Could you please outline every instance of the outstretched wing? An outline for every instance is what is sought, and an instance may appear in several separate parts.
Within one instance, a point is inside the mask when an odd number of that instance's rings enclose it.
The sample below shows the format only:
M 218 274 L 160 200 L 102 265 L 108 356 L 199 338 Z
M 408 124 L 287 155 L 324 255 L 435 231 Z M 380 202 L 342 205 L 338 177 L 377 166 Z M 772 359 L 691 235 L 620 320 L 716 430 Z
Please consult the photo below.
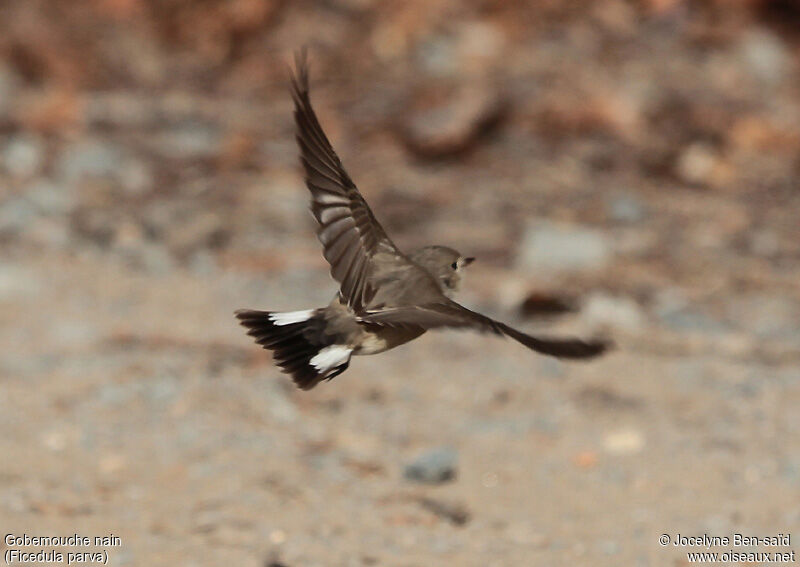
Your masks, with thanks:
M 408 306 L 384 309 L 379 311 L 369 312 L 360 317 L 362 322 L 399 327 L 421 327 L 427 329 L 444 327 L 459 328 L 468 328 L 510 337 L 532 350 L 550 356 L 576 359 L 596 357 L 607 350 L 612 344 L 602 340 L 585 341 L 577 339 L 568 339 L 535 337 L 517 330 L 505 324 L 470 310 L 451 300 L 444 298 L 439 302 L 416 306 Z
M 295 110 L 294 114 L 297 131 L 296 137 L 301 153 L 301 161 L 304 167 L 306 184 L 312 195 L 311 210 L 319 225 L 317 235 L 324 247 L 324 255 L 331 267 L 331 275 L 340 285 L 340 291 L 346 302 L 355 312 L 360 312 L 373 293 L 367 280 L 367 269 L 375 252 L 382 251 L 399 255 L 398 251 L 374 216 L 368 205 L 345 170 L 320 125 L 310 102 L 307 58 L 304 50 L 295 56 L 296 70 L 291 82 Z

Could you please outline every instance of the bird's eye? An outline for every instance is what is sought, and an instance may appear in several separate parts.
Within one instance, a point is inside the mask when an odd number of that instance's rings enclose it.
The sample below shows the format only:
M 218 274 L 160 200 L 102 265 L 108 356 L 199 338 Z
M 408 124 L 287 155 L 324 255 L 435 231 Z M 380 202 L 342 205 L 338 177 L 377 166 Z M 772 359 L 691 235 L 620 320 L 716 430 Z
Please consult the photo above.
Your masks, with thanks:
M 451 266 L 453 270 L 457 270 L 458 266 L 457 262 L 453 262 L 451 265 Z

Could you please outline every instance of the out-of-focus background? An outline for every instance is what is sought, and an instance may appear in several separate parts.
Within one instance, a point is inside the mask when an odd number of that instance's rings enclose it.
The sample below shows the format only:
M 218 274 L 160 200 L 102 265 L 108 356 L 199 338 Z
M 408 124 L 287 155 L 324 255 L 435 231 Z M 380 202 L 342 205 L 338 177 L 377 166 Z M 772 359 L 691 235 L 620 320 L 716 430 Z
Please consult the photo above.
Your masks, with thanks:
M 113 565 L 358 566 L 685 565 L 687 550 L 658 545 L 659 534 L 766 535 L 800 528 L 800 113 L 800 6 L 791 0 L 490 1 L 30 0 L 0 3 L 0 520 L 6 534 L 120 536 L 123 545 L 108 550 Z M 567 364 L 535 355 L 510 341 L 460 332 L 431 333 L 388 354 L 354 359 L 348 372 L 308 393 L 297 391 L 236 324 L 231 312 L 240 307 L 289 310 L 325 305 L 336 291 L 317 243 L 296 158 L 286 64 L 301 45 L 310 46 L 313 102 L 343 162 L 400 247 L 442 242 L 476 257 L 460 298 L 465 304 L 530 331 L 616 337 L 617 351 L 589 364 Z

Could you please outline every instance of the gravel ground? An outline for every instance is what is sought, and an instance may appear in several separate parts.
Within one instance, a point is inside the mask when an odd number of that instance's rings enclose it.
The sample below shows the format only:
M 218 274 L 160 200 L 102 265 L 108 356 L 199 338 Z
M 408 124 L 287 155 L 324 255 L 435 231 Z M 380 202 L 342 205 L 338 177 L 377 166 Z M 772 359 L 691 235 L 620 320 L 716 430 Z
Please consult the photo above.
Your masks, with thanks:
M 659 546 L 659 535 L 800 535 L 800 190 L 799 13 L 786 1 L 606 1 L 578 3 L 387 2 L 372 1 L 191 3 L 99 1 L 73 5 L 41 0 L 0 6 L 0 426 L 0 522 L 6 535 L 119 535 L 121 546 L 104 545 L 112 565 L 356 566 L 688 565 L 687 547 Z M 511 341 L 454 331 L 432 333 L 384 355 L 354 359 L 349 371 L 309 392 L 297 391 L 238 327 L 231 313 L 241 307 L 289 310 L 325 305 L 336 289 L 315 239 L 294 145 L 284 63 L 303 42 L 311 44 L 313 101 L 343 161 L 393 238 L 403 249 L 437 241 L 477 257 L 459 299 L 468 306 L 528 330 L 615 337 L 616 350 L 590 363 L 568 364 L 537 356 Z M 21 546 L 3 541 L 2 553 Z

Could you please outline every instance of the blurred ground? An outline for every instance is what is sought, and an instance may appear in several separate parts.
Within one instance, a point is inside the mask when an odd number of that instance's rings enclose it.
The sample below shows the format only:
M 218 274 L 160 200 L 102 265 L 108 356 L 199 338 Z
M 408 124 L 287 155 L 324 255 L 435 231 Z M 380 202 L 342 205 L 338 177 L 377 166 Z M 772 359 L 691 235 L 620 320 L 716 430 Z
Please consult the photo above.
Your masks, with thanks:
M 800 526 L 800 191 L 799 9 L 788 1 L 415 2 L 238 0 L 230 2 L 99 0 L 78 3 L 30 0 L 0 3 L 0 428 L 0 522 L 6 533 L 120 535 L 124 545 L 109 552 L 115 565 L 625 565 L 685 565 L 682 550 L 658 546 L 659 534 L 788 534 Z M 437 241 L 478 257 L 460 299 L 466 304 L 527 329 L 580 334 L 612 332 L 620 348 L 591 364 L 565 364 L 535 356 L 512 342 L 464 333 L 434 333 L 379 357 L 356 358 L 347 373 L 307 394 L 295 390 L 234 323 L 234 308 L 300 309 L 326 304 L 335 291 L 313 234 L 293 138 L 285 62 L 303 43 L 312 46 L 312 98 L 341 158 L 392 236 L 404 248 Z M 453 479 L 429 486 L 404 478 L 405 466 L 435 449 Z M 581 308 L 559 319 L 521 318 L 525 299 L 529 309 L 561 301 Z

